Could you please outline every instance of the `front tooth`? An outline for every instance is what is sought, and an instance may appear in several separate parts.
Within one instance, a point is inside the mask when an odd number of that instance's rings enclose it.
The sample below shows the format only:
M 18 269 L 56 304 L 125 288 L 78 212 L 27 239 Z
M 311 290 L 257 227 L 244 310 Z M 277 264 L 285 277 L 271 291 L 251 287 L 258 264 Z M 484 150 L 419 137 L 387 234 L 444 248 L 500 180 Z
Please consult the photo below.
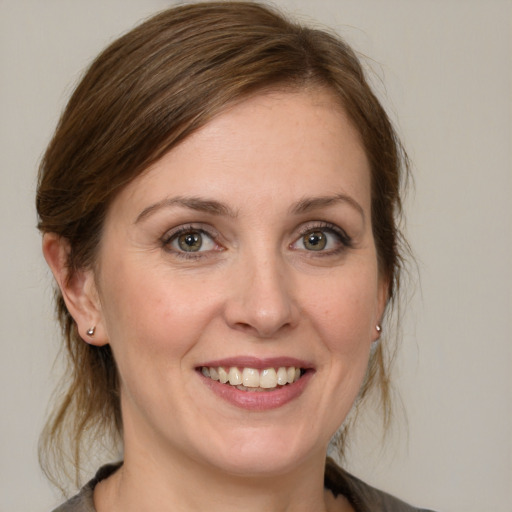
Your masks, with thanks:
M 301 374 L 300 368 L 296 368 L 295 371 L 294 382 L 298 380 L 300 378 Z
M 259 371 L 255 369 L 251 368 L 244 368 L 242 375 L 243 385 L 247 387 L 255 388 L 260 386 L 260 380 Z
M 219 380 L 219 375 L 216 369 L 217 368 L 211 367 L 209 369 L 210 374 L 210 378 L 214 380 Z
M 277 375 L 275 369 L 270 368 L 262 371 L 260 375 L 260 382 L 259 384 L 261 388 L 267 388 L 265 389 L 273 388 L 277 386 Z
M 294 382 L 295 376 L 295 367 L 290 367 L 288 368 L 287 369 L 287 382 L 290 384 Z
M 287 371 L 285 367 L 280 367 L 277 372 L 277 382 L 279 385 L 283 385 L 287 384 L 288 381 L 287 376 Z
M 242 375 L 240 371 L 235 367 L 231 367 L 229 371 L 228 377 L 230 385 L 238 385 L 242 384 Z
M 219 381 L 224 384 L 225 383 L 227 383 L 229 379 L 228 373 L 226 371 L 223 367 L 219 367 L 217 370 L 219 377 Z

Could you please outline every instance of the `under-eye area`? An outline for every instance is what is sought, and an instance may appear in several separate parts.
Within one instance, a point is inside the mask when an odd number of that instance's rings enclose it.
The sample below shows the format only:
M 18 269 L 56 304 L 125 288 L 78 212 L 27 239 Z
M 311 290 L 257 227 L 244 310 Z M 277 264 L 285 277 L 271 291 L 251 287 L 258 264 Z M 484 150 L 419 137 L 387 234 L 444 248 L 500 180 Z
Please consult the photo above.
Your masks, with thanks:
M 218 382 L 235 387 L 242 391 L 262 392 L 263 391 L 272 391 L 297 382 L 300 378 L 308 372 L 308 369 L 291 366 L 285 367 L 258 369 L 247 367 L 243 368 L 235 367 L 209 367 L 203 366 L 197 369 L 206 377 Z

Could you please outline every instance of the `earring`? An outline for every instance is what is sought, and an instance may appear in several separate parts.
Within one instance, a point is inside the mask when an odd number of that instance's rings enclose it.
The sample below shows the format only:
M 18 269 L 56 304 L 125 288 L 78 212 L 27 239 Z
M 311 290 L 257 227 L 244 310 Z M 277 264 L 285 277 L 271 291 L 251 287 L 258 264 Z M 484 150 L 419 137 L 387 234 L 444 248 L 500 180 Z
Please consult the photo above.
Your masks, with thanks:
M 376 324 L 375 328 L 378 334 L 377 338 L 372 341 L 371 346 L 371 351 L 370 353 L 372 356 L 377 349 L 380 344 L 381 340 L 381 336 L 382 328 L 380 324 Z
M 90 328 L 86 331 L 86 334 L 91 337 L 94 336 L 96 327 L 94 326 Z

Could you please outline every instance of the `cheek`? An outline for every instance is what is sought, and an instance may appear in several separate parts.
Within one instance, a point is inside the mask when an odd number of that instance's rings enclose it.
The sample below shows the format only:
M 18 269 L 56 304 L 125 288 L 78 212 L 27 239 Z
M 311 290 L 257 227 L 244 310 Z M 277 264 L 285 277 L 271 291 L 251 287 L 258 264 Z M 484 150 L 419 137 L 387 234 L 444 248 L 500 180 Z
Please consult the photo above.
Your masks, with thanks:
M 138 269 L 131 265 L 121 263 L 117 266 L 112 265 L 108 274 L 109 278 L 104 284 L 103 291 L 104 317 L 111 344 L 121 371 L 127 363 L 131 366 L 146 361 L 152 365 L 179 366 L 180 357 L 187 353 L 199 339 L 205 323 L 211 316 L 215 306 L 207 290 L 198 283 L 192 283 L 185 279 L 166 279 L 166 273 L 156 269 Z
M 309 308 L 312 313 L 310 316 L 315 324 L 314 328 L 319 332 L 331 351 L 344 355 L 366 353 L 371 341 L 372 327 L 375 315 L 377 300 L 377 280 L 370 276 L 364 280 L 359 273 L 359 278 L 343 278 L 334 276 L 325 282 L 323 287 L 310 287 L 306 292 Z

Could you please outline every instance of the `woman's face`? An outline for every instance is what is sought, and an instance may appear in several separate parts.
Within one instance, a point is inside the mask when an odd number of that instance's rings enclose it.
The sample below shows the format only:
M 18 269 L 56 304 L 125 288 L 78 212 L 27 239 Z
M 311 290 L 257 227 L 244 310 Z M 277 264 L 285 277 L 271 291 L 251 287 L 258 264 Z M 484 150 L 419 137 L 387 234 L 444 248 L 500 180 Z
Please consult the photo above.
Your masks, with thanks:
M 330 438 L 346 417 L 359 391 L 386 298 L 386 284 L 379 276 L 371 223 L 369 166 L 358 136 L 344 112 L 326 91 L 260 94 L 231 108 L 184 141 L 126 187 L 113 202 L 106 219 L 95 278 L 101 324 L 114 353 L 120 374 L 126 457 L 142 452 L 156 458 L 172 456 L 176 462 L 202 464 L 237 474 L 281 472 L 317 456 L 323 458 Z

